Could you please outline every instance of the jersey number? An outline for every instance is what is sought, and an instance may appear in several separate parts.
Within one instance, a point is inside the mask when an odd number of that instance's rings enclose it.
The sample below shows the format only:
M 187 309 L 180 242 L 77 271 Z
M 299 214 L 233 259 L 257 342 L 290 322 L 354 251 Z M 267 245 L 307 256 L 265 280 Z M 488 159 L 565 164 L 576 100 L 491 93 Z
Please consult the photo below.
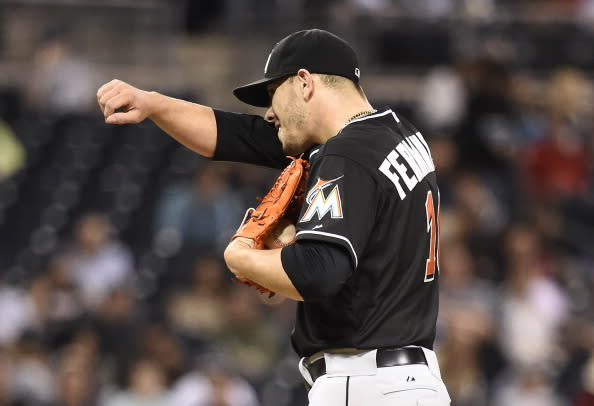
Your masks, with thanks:
M 426 263 L 424 282 L 430 282 L 434 280 L 436 270 L 439 271 L 439 199 L 438 202 L 437 212 L 435 209 L 433 199 L 432 192 L 428 191 L 425 205 L 426 209 L 427 227 L 427 233 L 429 233 L 430 242 L 429 247 L 429 254 Z

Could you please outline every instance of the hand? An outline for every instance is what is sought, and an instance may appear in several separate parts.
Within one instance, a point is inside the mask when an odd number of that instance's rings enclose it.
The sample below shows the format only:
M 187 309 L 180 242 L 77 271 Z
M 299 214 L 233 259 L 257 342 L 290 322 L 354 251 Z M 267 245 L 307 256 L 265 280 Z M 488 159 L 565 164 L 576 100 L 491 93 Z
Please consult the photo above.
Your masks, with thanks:
M 117 79 L 109 82 L 100 87 L 97 93 L 97 100 L 105 118 L 105 122 L 109 124 L 125 124 L 138 123 L 142 121 L 151 113 L 152 102 L 152 97 L 155 93 L 141 90 Z

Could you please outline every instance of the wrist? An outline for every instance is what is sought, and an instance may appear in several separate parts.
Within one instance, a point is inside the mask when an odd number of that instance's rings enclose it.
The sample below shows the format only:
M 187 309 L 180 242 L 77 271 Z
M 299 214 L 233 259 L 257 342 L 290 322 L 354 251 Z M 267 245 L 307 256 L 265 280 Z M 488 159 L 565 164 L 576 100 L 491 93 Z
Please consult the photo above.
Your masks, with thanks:
M 155 91 L 145 91 L 146 99 L 146 103 L 145 107 L 147 112 L 147 118 L 153 119 L 161 114 L 164 107 L 163 98 L 167 97 Z

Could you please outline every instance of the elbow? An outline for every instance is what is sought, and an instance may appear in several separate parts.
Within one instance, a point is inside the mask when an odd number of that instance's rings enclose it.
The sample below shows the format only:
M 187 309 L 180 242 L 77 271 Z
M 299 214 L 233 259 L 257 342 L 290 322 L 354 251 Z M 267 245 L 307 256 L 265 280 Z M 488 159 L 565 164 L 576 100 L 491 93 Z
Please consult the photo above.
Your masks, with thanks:
M 231 243 L 225 250 L 223 255 L 225 263 L 230 271 L 237 277 L 242 277 L 242 264 L 246 264 L 246 249 L 242 249 L 236 246 L 238 245 Z

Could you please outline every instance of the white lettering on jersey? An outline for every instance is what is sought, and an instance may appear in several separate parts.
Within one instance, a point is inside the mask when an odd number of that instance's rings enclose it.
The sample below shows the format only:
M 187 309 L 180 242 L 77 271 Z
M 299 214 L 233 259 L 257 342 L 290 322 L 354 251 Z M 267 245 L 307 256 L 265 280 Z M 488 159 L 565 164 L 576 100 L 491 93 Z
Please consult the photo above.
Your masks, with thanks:
M 410 165 L 418 180 L 423 179 L 430 171 L 425 164 L 424 160 L 420 156 L 417 152 L 414 146 L 406 138 L 405 142 L 401 142 L 396 148 L 405 158 Z
M 403 189 L 399 182 L 400 179 L 398 175 L 390 169 L 392 168 L 391 161 L 395 161 L 398 154 L 394 151 L 391 151 L 387 158 L 384 160 L 379 168 L 379 170 L 383 173 L 390 179 L 397 189 L 399 195 L 402 201 L 406 196 L 406 194 Z M 388 159 L 391 155 L 395 155 L 395 157 Z
M 407 193 L 403 187 L 403 184 L 410 191 L 428 174 L 436 169 L 435 168 L 428 147 L 421 134 L 419 132 L 406 138 L 397 145 L 386 157 L 382 162 L 379 169 L 395 186 L 401 201 L 405 198 Z
M 417 152 L 418 150 L 419 155 L 425 162 L 430 172 L 435 170 L 434 164 L 427 145 L 421 134 L 418 132 L 412 136 L 406 138 L 411 141 L 411 143 L 415 145 Z
M 320 220 L 328 213 L 330 213 L 332 219 L 338 219 L 343 218 L 342 205 L 339 187 L 339 185 L 333 183 L 343 177 L 341 176 L 337 178 L 329 180 L 324 180 L 320 178 L 308 193 L 306 199 L 306 203 L 309 205 L 300 222 L 309 222 L 314 216 L 317 213 L 318 220 Z M 326 198 L 323 191 L 329 188 L 334 184 L 334 186 Z
M 387 158 L 390 163 L 396 170 L 399 174 L 401 178 L 404 182 L 408 189 L 411 190 L 415 187 L 418 182 L 417 178 L 411 178 L 407 173 L 408 168 L 403 164 L 397 161 L 399 155 L 395 151 L 391 151 Z

